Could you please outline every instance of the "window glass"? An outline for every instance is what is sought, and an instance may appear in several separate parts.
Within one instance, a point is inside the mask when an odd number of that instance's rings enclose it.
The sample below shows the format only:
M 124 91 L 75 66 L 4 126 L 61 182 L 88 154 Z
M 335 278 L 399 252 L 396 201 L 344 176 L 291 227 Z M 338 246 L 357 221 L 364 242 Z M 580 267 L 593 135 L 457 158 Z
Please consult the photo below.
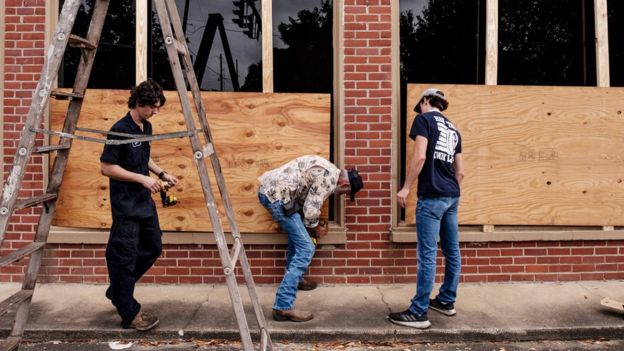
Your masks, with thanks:
M 611 86 L 624 86 L 624 5 L 624 1 L 618 0 L 610 0 L 607 2 L 608 16 L 609 45 L 610 65 L 610 82 Z
M 332 93 L 333 84 L 332 5 L 332 0 L 291 0 L 289 1 L 273 1 L 273 29 L 274 91 L 279 92 Z
M 485 25 L 484 0 L 458 0 L 454 1 L 434 0 L 400 0 L 400 40 L 401 80 L 405 82 L 420 83 L 476 84 L 483 82 L 484 72 L 484 41 Z
M 591 86 L 596 84 L 593 0 L 558 0 L 546 1 L 524 0 L 499 0 L 499 43 L 498 84 L 547 85 L 564 85 Z
M 135 13 L 134 0 L 118 0 L 110 2 L 108 13 L 104 25 L 88 86 L 89 88 L 112 89 L 127 89 L 135 86 Z M 68 47 L 65 53 L 58 76 L 58 87 L 72 87 L 74 82 L 82 50 Z M 82 4 L 79 10 L 72 32 L 81 37 L 86 38 L 93 7 L 95 0 L 82 0 Z M 59 14 L 65 1 L 61 0 L 59 6 Z
M 262 91 L 262 62 L 261 1 L 255 0 L 176 0 L 177 8 L 182 22 L 197 78 L 202 90 L 221 91 Z M 166 89 L 175 89 L 158 19 L 155 8 L 152 3 L 152 24 L 150 32 L 150 50 L 148 59 L 149 63 L 148 74 L 161 82 Z

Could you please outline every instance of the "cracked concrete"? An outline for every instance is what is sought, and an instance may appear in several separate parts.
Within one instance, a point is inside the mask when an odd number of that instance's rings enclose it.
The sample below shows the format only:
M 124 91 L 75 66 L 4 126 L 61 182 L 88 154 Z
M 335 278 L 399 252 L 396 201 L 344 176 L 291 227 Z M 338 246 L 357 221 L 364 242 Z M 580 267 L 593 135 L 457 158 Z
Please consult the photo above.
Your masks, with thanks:
M 406 309 L 415 292 L 415 284 L 393 285 L 353 285 L 321 286 L 314 291 L 299 291 L 296 307 L 313 311 L 316 317 L 307 323 L 277 322 L 270 319 L 276 286 L 258 286 L 257 291 L 273 339 L 297 342 L 355 340 L 400 341 L 430 341 L 435 342 L 603 338 L 624 338 L 624 316 L 602 309 L 599 302 L 605 296 L 624 301 L 624 281 L 590 281 L 585 282 L 557 283 L 460 284 L 456 306 L 458 315 L 452 318 L 432 311 L 428 314 L 433 327 L 423 331 L 395 325 L 386 320 L 388 313 Z M 209 338 L 240 339 L 239 332 L 226 285 L 138 285 L 135 294 L 146 310 L 157 314 L 161 321 L 155 330 L 145 333 L 119 329 L 119 316 L 104 295 L 106 285 L 68 284 L 42 284 L 37 287 L 26 336 L 29 340 L 82 340 L 88 338 L 107 340 L 111 338 L 123 339 L 150 338 L 165 340 L 180 338 L 180 330 L 185 338 Z M 240 285 L 241 294 L 252 334 L 258 330 L 245 285 Z M 0 285 L 0 301 L 19 289 L 20 285 L 4 283 Z M 12 314 L 6 314 L 0 321 L 0 336 L 6 336 L 12 324 Z

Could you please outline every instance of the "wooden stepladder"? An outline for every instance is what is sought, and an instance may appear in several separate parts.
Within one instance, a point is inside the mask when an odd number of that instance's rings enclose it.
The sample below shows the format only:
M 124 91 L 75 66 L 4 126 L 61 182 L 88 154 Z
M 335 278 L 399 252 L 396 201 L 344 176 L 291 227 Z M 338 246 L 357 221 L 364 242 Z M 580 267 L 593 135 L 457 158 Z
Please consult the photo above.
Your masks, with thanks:
M 12 168 L 4 185 L 0 202 L 0 249 L 4 240 L 9 221 L 16 210 L 42 205 L 37 229 L 33 242 L 0 258 L 0 267 L 7 266 L 31 255 L 20 291 L 0 302 L 0 318 L 9 312 L 15 313 L 14 324 L 9 337 L 0 344 L 0 351 L 17 350 L 22 339 L 30 310 L 32 297 L 35 287 L 44 249 L 55 212 L 57 195 L 63 179 L 73 139 L 110 144 L 123 144 L 138 141 L 151 141 L 188 136 L 192 147 L 224 272 L 244 350 L 249 351 L 255 350 L 236 278 L 236 264 L 240 263 L 260 332 L 259 350 L 273 350 L 272 342 L 258 297 L 250 267 L 241 238 L 214 145 L 190 56 L 174 0 L 154 0 L 186 124 L 186 131 L 145 137 L 125 135 L 125 140 L 114 139 L 108 140 L 75 135 L 76 130 L 106 134 L 116 134 L 104 131 L 96 131 L 78 128 L 77 124 L 110 0 L 96 0 L 87 36 L 82 38 L 70 34 L 82 0 L 66 0 L 61 11 L 59 21 L 46 57 L 40 79 L 32 98 L 32 103 L 17 148 Z M 26 167 L 33 153 L 48 153 L 56 152 L 46 191 L 42 194 L 28 199 L 18 199 Z M 79 65 L 71 94 L 51 90 L 56 79 L 63 56 L 68 44 L 82 49 L 83 53 Z M 50 97 L 70 100 L 62 132 L 55 132 L 42 128 L 42 116 Z M 233 235 L 233 246 L 228 249 L 205 158 L 209 158 Z M 34 147 L 38 133 L 60 136 L 58 144 Z M 201 128 L 196 127 L 193 112 L 200 122 Z M 193 105 L 189 99 L 187 83 L 192 93 Z

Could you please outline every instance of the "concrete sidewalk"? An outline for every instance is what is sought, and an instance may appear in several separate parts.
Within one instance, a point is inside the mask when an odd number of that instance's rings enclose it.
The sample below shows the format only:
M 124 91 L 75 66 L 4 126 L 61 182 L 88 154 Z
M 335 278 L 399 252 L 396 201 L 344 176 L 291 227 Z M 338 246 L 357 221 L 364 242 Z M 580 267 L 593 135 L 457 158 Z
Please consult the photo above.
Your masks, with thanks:
M 274 341 L 308 342 L 313 341 L 354 341 L 358 340 L 435 342 L 607 338 L 624 340 L 624 319 L 622 315 L 603 309 L 599 302 L 604 296 L 624 301 L 624 281 L 590 281 L 567 283 L 550 283 L 460 284 L 456 316 L 448 317 L 433 311 L 428 312 L 432 328 L 420 330 L 394 325 L 386 319 L 388 312 L 405 310 L 415 291 L 415 285 L 355 286 L 351 285 L 321 286 L 314 291 L 299 291 L 296 306 L 314 311 L 315 317 L 311 322 L 300 323 L 272 321 L 271 310 L 276 286 L 257 286 L 258 293 Z M 106 285 L 67 284 L 39 284 L 35 292 L 26 338 L 33 341 L 52 340 L 121 339 L 130 340 L 139 338 L 165 340 L 182 338 L 215 339 L 239 339 L 239 333 L 226 285 L 139 285 L 135 294 L 146 310 L 156 313 L 160 319 L 160 325 L 147 334 L 119 328 L 119 318 L 110 302 L 104 296 Z M 258 329 L 254 319 L 245 287 L 241 285 L 241 292 L 248 314 L 251 330 L 256 334 Z M 0 284 L 0 302 L 18 290 L 19 284 Z M 6 337 L 13 321 L 12 314 L 6 314 L 0 322 L 0 337 Z

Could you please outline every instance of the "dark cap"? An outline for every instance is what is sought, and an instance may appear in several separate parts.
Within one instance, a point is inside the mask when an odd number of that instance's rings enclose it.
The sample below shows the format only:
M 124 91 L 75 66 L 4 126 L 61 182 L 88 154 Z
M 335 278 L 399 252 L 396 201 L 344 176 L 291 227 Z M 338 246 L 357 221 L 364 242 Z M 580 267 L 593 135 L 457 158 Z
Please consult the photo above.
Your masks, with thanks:
M 353 168 L 348 171 L 348 176 L 351 190 L 350 193 L 350 200 L 354 202 L 355 195 L 357 192 L 363 188 L 363 184 L 362 177 L 361 177 L 356 169 Z

